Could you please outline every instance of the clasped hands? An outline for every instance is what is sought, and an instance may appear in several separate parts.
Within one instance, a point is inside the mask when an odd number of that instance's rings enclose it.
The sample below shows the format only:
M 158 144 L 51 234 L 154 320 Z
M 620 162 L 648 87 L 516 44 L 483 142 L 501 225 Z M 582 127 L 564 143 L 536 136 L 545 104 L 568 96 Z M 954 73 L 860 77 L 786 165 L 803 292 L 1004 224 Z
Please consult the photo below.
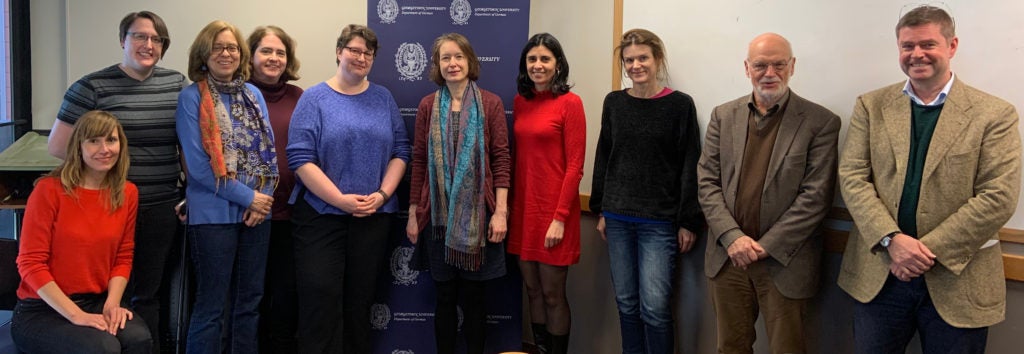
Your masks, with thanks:
M 356 217 L 365 217 L 374 214 L 378 208 L 382 207 L 386 201 L 380 193 L 375 192 L 367 195 L 353 194 L 342 194 L 337 207 L 350 214 Z
M 266 216 L 271 212 L 271 207 L 273 203 L 274 199 L 272 196 L 256 191 L 253 200 L 246 211 L 243 214 L 243 221 L 246 226 L 250 227 L 254 227 L 266 220 Z
M 728 246 L 727 253 L 731 261 L 733 266 L 738 267 L 745 270 L 750 265 L 757 261 L 768 257 L 768 254 L 763 247 L 755 240 L 745 235 L 738 238 Z
M 890 273 L 900 280 L 906 282 L 922 275 L 934 266 L 936 255 L 929 250 L 921 241 L 905 234 L 899 233 L 893 237 L 887 250 L 891 259 L 889 267 Z

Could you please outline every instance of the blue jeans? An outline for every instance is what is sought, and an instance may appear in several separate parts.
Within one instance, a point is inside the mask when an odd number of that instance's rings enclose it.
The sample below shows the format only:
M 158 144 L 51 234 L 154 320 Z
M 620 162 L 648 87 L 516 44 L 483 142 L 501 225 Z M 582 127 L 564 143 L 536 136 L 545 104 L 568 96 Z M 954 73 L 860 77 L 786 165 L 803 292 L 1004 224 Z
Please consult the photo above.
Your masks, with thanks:
M 986 345 L 988 328 L 957 328 L 950 325 L 941 318 L 934 306 L 923 277 L 914 278 L 907 282 L 900 281 L 890 274 L 879 294 L 869 303 L 856 302 L 854 309 L 854 344 L 856 353 L 873 354 L 904 353 L 915 332 L 920 332 L 921 347 L 924 353 L 971 353 L 984 354 Z
M 189 326 L 186 353 L 257 353 L 258 311 L 264 288 L 265 272 L 269 241 L 270 224 L 266 222 L 250 228 L 242 224 L 209 224 L 188 226 L 188 235 L 196 281 L 195 301 Z M 222 351 L 222 337 L 226 337 L 226 348 Z
M 120 353 L 139 354 L 147 354 L 151 352 L 152 342 L 150 334 L 142 318 L 136 316 L 125 324 L 125 328 L 118 330 L 116 336 L 94 328 L 75 325 L 66 319 L 41 299 L 22 299 L 17 303 L 12 316 L 11 337 L 20 352 L 35 353 L 55 353 L 116 354 Z M 69 296 L 82 311 L 101 315 L 107 294 L 78 294 Z
M 624 354 L 640 354 L 644 353 L 661 354 L 674 352 L 673 321 L 670 303 L 673 287 L 672 278 L 678 253 L 678 242 L 676 229 L 670 224 L 655 224 L 627 222 L 605 217 L 606 227 L 605 233 L 608 245 L 611 273 L 619 312 L 622 341 L 622 350 Z

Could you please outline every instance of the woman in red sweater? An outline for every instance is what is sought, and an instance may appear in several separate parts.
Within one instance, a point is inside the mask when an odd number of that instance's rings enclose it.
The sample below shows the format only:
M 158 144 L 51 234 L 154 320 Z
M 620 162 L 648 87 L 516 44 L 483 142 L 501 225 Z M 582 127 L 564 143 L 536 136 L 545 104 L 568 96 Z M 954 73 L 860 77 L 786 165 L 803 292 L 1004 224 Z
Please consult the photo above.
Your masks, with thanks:
M 37 182 L 26 208 L 17 264 L 22 280 L 17 293 L 19 300 L 12 318 L 12 338 L 20 352 L 95 353 L 150 353 L 152 345 L 151 336 L 145 324 L 122 305 L 122 296 L 131 270 L 138 194 L 135 184 L 126 181 L 129 160 L 123 128 L 112 114 L 101 111 L 89 111 L 76 122 L 68 144 L 64 163 Z

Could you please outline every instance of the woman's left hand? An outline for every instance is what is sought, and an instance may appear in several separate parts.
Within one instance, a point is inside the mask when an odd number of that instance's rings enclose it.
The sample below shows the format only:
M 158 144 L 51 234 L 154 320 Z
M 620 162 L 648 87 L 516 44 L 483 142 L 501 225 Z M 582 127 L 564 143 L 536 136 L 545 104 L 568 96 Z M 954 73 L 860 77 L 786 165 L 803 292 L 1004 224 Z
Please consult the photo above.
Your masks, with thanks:
M 112 305 L 106 304 L 103 310 L 103 317 L 107 326 L 106 331 L 112 335 L 116 335 L 119 329 L 124 329 L 127 321 L 133 319 L 133 313 L 117 304 Z
M 564 222 L 557 220 L 552 220 L 550 225 L 545 236 L 545 242 L 544 244 L 545 248 L 550 248 L 554 247 L 559 244 L 562 240 L 564 235 Z
M 263 214 L 249 210 L 245 210 L 243 214 L 243 221 L 246 226 L 250 227 L 254 227 L 265 221 L 267 214 Z
M 495 243 L 503 241 L 507 233 L 507 212 L 495 212 L 491 218 L 488 230 L 488 240 Z
M 692 248 L 696 241 L 696 237 L 695 233 L 685 228 L 680 227 L 677 235 L 680 253 L 686 253 Z

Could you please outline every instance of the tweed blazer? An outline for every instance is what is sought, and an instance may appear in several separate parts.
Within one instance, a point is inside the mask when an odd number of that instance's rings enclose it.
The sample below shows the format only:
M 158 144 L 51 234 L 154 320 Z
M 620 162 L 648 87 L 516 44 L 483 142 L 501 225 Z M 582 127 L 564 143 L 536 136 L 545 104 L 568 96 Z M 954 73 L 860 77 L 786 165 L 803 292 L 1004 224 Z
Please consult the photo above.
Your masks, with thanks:
M 920 241 L 937 256 L 935 265 L 924 274 L 926 286 L 940 316 L 952 326 L 968 328 L 988 326 L 1003 321 L 1005 314 L 1005 284 L 998 231 L 1014 213 L 1019 193 L 1021 144 L 1018 128 L 1018 115 L 1011 104 L 967 85 L 956 77 L 946 99 L 929 145 L 922 176 L 917 221 Z M 869 302 L 879 293 L 889 273 L 890 260 L 888 253 L 875 247 L 883 236 L 899 230 L 896 219 L 907 169 L 911 132 L 911 105 L 909 97 L 901 93 L 905 83 L 898 83 L 864 94 L 857 99 L 839 166 L 841 192 L 855 223 L 848 240 L 838 280 L 839 286 L 860 302 Z
M 779 125 L 779 130 L 772 152 L 763 189 L 759 220 L 761 237 L 758 241 L 770 256 L 759 262 L 767 262 L 772 279 L 782 295 L 797 299 L 812 297 L 818 290 L 820 266 L 822 250 L 821 223 L 832 205 L 836 178 L 837 148 L 841 119 L 829 110 L 805 99 L 790 91 L 790 97 Z M 743 202 L 736 199 L 747 137 L 750 95 L 747 95 L 716 107 L 713 111 L 707 130 L 704 150 L 698 164 L 698 196 L 709 225 L 705 262 L 705 275 L 714 278 L 729 259 L 725 245 L 730 244 L 743 234 L 734 218 L 736 205 Z

